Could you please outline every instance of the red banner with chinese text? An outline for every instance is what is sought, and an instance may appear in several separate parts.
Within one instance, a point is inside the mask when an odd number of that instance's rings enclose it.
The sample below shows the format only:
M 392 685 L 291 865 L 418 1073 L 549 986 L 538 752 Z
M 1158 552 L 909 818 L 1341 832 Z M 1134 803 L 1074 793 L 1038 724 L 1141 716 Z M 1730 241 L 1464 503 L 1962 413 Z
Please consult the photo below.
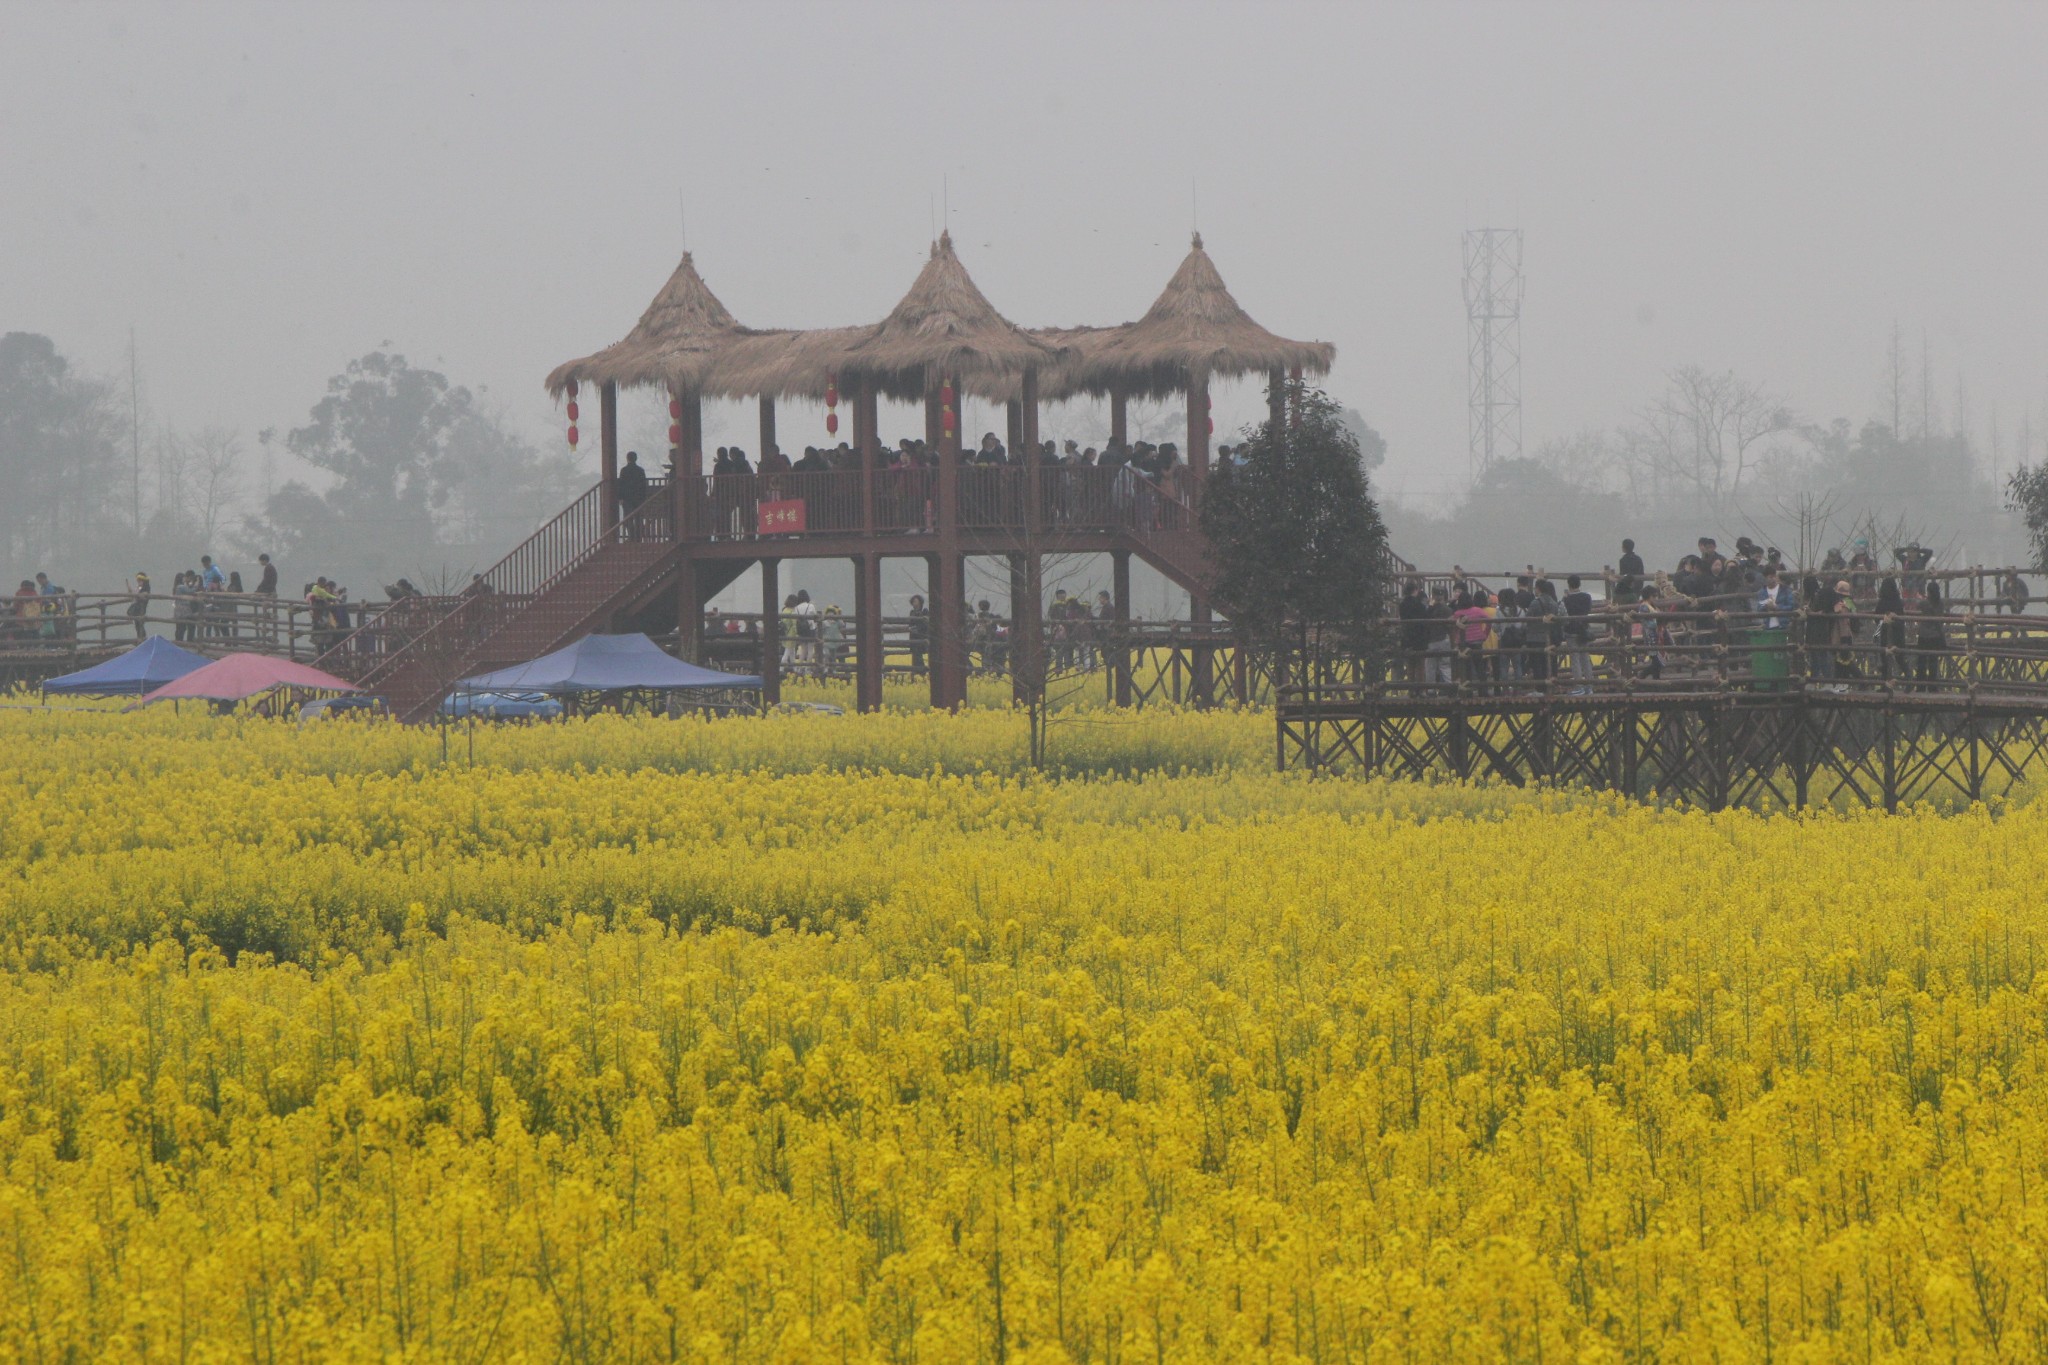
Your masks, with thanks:
M 757 533 L 764 535 L 787 534 L 802 534 L 806 529 L 806 504 L 802 498 L 772 501 L 763 501 L 757 505 Z

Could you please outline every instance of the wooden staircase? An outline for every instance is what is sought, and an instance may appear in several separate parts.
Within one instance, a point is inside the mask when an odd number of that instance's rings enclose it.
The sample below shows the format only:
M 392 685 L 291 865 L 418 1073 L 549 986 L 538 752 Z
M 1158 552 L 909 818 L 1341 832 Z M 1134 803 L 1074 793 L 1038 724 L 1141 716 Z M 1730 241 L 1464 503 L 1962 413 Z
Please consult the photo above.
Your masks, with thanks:
M 383 697 L 392 714 L 409 723 L 428 720 L 459 679 L 477 672 L 524 662 L 604 627 L 614 615 L 645 600 L 675 579 L 681 550 L 671 535 L 670 499 L 665 488 L 655 489 L 633 515 L 609 527 L 603 526 L 599 487 L 594 487 L 483 575 L 483 587 L 454 598 L 411 601 L 398 623 L 387 621 L 388 613 L 365 623 L 322 656 L 317 665 Z
M 1193 594 L 1206 595 L 1214 581 L 1215 569 L 1206 538 L 1201 534 L 1198 503 L 1186 493 L 1172 493 L 1158 487 L 1134 507 L 1124 529 L 1139 556 L 1174 583 Z

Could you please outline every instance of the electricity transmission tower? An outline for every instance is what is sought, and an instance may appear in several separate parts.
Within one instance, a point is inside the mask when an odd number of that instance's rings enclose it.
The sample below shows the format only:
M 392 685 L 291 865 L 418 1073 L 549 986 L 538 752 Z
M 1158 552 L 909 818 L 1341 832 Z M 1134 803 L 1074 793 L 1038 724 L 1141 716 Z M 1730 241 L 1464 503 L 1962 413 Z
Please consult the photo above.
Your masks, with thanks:
M 1518 459 L 1522 451 L 1519 317 L 1523 291 L 1521 230 L 1490 228 L 1466 231 L 1463 238 L 1464 294 L 1468 319 L 1469 471 L 1474 477 L 1498 459 Z

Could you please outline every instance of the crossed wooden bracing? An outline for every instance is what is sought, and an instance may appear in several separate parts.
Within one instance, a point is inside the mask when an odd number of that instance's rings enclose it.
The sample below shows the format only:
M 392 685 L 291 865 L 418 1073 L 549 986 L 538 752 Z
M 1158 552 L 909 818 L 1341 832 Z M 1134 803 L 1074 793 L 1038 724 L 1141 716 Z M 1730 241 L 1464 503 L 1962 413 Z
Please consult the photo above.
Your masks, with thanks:
M 2001 794 L 2048 763 L 2048 714 L 2037 701 L 1946 694 L 1686 693 L 1641 697 L 1513 697 L 1427 701 L 1372 696 L 1368 689 L 1282 689 L 1277 710 L 1280 767 L 1407 777 L 1493 778 L 1518 786 L 1546 783 L 1603 789 L 1703 806 L 1879 808 L 1976 801 Z

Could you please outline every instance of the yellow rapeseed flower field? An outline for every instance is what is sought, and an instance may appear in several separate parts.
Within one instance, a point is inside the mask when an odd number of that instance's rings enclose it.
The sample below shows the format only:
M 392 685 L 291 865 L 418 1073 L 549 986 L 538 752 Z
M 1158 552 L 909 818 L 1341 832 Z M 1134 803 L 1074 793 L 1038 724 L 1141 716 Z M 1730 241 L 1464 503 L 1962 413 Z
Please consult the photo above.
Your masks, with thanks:
M 1025 722 L 1007 711 L 482 728 L 447 736 L 385 724 L 0 711 L 0 1358 L 33 1361 L 1160 1361 L 2043 1360 L 2048 1336 L 2048 811 L 2021 801 L 1949 815 L 1705 815 L 1588 795 L 1274 776 L 1270 718 L 1240 713 L 1089 714 L 1061 721 L 1050 775 L 1025 771 Z

